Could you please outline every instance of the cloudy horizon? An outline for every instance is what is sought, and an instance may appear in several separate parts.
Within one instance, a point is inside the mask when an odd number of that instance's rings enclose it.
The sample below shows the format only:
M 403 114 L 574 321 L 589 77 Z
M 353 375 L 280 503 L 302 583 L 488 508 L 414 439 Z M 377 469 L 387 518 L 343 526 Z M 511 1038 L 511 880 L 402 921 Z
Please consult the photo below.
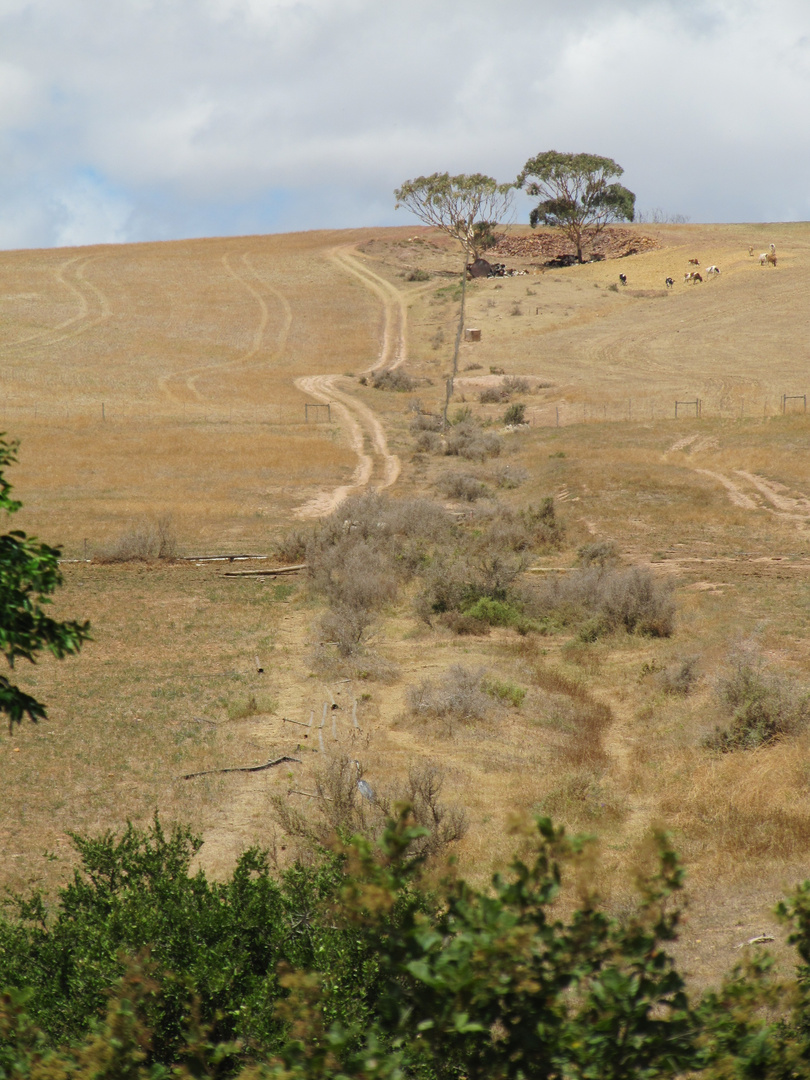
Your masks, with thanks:
M 472 0 L 390 5 L 374 0 L 116 0 L 72 0 L 0 0 L 0 142 L 5 167 L 0 174 L 0 248 L 27 248 L 413 223 L 413 217 L 394 207 L 393 189 L 409 178 L 438 171 L 485 173 L 512 182 L 527 159 L 547 149 L 604 154 L 620 163 L 639 210 L 701 222 L 790 221 L 810 219 L 810 146 L 802 124 L 803 105 L 810 99 L 810 9 L 797 0 L 575 0 L 564 7 L 548 0 Z M 519 197 L 515 220 L 527 222 L 529 199 Z

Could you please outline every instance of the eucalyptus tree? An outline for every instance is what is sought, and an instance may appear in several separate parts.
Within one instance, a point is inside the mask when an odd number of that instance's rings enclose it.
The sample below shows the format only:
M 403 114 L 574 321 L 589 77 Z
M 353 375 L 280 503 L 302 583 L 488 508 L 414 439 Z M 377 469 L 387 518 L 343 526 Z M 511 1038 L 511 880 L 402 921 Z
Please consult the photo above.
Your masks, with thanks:
M 578 262 L 583 262 L 583 242 L 587 236 L 592 241 L 609 222 L 622 220 L 633 221 L 636 194 L 615 181 L 625 171 L 612 159 L 591 154 L 575 154 L 546 151 L 528 160 L 516 180 L 516 186 L 525 189 L 530 196 L 539 196 L 541 201 L 530 212 L 530 223 L 533 228 L 540 224 L 558 228 L 575 245 Z
M 447 383 L 444 410 L 444 423 L 446 428 L 448 410 L 458 366 L 459 350 L 464 321 L 467 268 L 470 259 L 476 260 L 492 235 L 492 229 L 510 210 L 513 184 L 500 184 L 491 177 L 481 174 L 460 174 L 452 177 L 449 173 L 436 173 L 403 182 L 401 187 L 395 189 L 396 207 L 407 209 L 425 224 L 439 229 L 459 242 L 464 252 L 464 264 L 459 317 L 453 355 L 452 374 Z

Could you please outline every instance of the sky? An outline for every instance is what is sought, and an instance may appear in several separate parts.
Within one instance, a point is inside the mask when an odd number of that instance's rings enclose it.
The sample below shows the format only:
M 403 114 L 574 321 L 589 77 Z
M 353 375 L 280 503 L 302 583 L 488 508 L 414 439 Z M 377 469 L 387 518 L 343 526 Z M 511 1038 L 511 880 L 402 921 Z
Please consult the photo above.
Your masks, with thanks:
M 0 249 L 14 249 L 416 223 L 395 201 L 392 191 L 405 180 L 435 172 L 482 172 L 510 183 L 528 159 L 546 150 L 602 154 L 619 162 L 639 211 L 703 223 L 810 220 L 810 0 L 68 0 L 0 0 Z M 514 221 L 527 222 L 531 202 L 522 192 L 515 201 Z

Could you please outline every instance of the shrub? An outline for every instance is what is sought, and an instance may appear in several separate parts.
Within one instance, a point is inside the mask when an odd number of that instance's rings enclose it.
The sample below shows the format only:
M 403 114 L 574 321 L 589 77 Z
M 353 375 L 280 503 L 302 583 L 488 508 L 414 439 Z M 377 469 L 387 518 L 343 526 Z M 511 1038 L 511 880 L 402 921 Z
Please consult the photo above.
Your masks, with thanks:
M 412 432 L 419 432 L 424 431 L 437 432 L 442 430 L 443 426 L 443 422 L 441 416 L 422 412 L 420 409 L 413 418 L 411 422 L 410 428 Z
M 449 456 L 459 456 L 468 460 L 483 461 L 490 457 L 495 457 L 500 454 L 502 445 L 500 437 L 493 432 L 486 432 L 470 417 L 455 422 L 444 441 L 444 453 Z
M 615 565 L 619 560 L 619 553 L 617 545 L 612 541 L 600 541 L 579 547 L 577 554 L 577 563 L 583 567 L 590 567 L 594 566 L 602 568 L 611 565 Z
M 440 454 L 444 452 L 444 440 L 440 434 L 436 431 L 430 430 L 424 430 L 419 432 L 414 444 L 416 453 L 423 453 Z
M 416 385 L 416 381 L 401 368 L 396 368 L 374 373 L 372 384 L 375 389 L 399 392 L 412 392 Z
M 594 640 L 605 633 L 623 629 L 628 632 L 660 637 L 670 636 L 674 628 L 675 607 L 669 583 L 656 580 L 648 569 L 638 567 L 620 568 L 599 568 L 577 569 L 563 575 L 554 575 L 544 581 L 533 595 L 534 609 L 545 616 L 553 616 L 564 625 L 568 623 L 581 624 L 580 640 Z
M 526 394 L 530 392 L 530 385 L 528 380 L 522 377 L 507 375 L 503 381 L 503 389 L 508 394 Z
M 704 741 L 707 747 L 725 752 L 741 749 L 751 749 L 776 742 L 784 738 L 796 735 L 805 729 L 810 721 L 810 692 L 784 675 L 767 671 L 763 657 L 751 644 L 743 644 L 733 650 L 730 656 L 728 668 L 718 681 L 717 693 L 721 706 L 730 716 L 730 722 L 725 729 L 718 728 Z
M 529 479 L 529 473 L 527 469 L 518 465 L 512 465 L 506 464 L 498 467 L 494 470 L 493 477 L 497 487 L 502 489 L 509 490 L 516 488 Z
M 420 268 L 413 269 L 406 273 L 405 280 L 411 282 L 422 282 L 430 280 L 430 273 Z
M 490 706 L 488 697 L 481 688 L 485 670 L 467 668 L 461 665 L 452 665 L 444 675 L 437 680 L 426 679 L 406 691 L 407 706 L 412 714 L 444 721 L 448 733 L 452 733 L 453 721 L 469 722 L 484 719 L 488 714 Z
M 480 404 L 500 404 L 509 400 L 509 395 L 502 384 L 495 386 L 490 386 L 481 391 L 479 398 Z
M 509 406 L 504 414 L 503 421 L 504 425 L 511 425 L 515 426 L 524 424 L 526 408 L 525 404 L 516 402 Z
M 103 563 L 112 563 L 132 561 L 152 561 L 158 559 L 172 559 L 176 553 L 177 543 L 173 530 L 171 514 L 165 514 L 152 521 L 146 521 L 133 525 L 116 540 L 98 549 L 94 557 L 96 561 Z
M 446 472 L 439 477 L 437 482 L 440 489 L 446 497 L 469 502 L 473 502 L 489 494 L 489 490 L 485 484 L 472 475 L 464 473 Z
M 487 636 L 490 632 L 490 627 L 488 623 L 477 618 L 468 613 L 462 613 L 458 611 L 446 611 L 440 615 L 438 621 L 459 636 Z
M 491 626 L 510 627 L 520 623 L 523 619 L 522 611 L 514 604 L 484 596 L 479 598 L 469 605 L 463 608 L 464 614 Z
M 521 707 L 526 695 L 526 690 L 509 681 L 503 681 L 496 679 L 484 679 L 482 685 L 485 692 L 495 699 L 503 703 L 507 703 L 517 708 Z
M 699 656 L 689 656 L 670 667 L 659 673 L 658 678 L 659 685 L 665 694 L 676 696 L 687 696 L 694 688 L 700 677 L 698 672 Z

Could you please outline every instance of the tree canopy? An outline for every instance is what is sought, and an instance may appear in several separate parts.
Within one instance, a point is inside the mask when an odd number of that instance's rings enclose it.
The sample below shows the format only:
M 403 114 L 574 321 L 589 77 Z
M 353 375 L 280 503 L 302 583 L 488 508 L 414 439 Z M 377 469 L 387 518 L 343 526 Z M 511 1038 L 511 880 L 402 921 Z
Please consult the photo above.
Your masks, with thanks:
M 532 228 L 542 224 L 558 228 L 575 244 L 578 261 L 583 262 L 582 248 L 585 237 L 592 239 L 611 221 L 623 220 L 632 221 L 634 217 L 635 194 L 614 180 L 622 175 L 624 170 L 612 159 L 591 154 L 575 154 L 546 151 L 528 160 L 516 181 L 517 187 L 524 187 L 529 195 L 542 199 L 529 215 Z
M 511 205 L 512 184 L 499 184 L 491 177 L 481 174 L 463 174 L 451 176 L 447 173 L 435 173 L 428 177 L 422 176 L 406 182 L 394 192 L 398 207 L 405 207 L 424 223 L 440 229 L 460 242 L 467 256 L 475 259 L 486 246 L 491 229 L 508 211 Z
M 73 621 L 59 622 L 49 617 L 43 608 L 51 602 L 50 596 L 63 582 L 58 560 L 62 550 L 43 543 L 19 530 L 0 535 L 0 649 L 11 669 L 20 657 L 34 664 L 39 653 L 48 651 L 58 658 L 78 652 L 83 642 L 89 638 L 89 623 Z M 0 674 L 0 712 L 8 716 L 10 728 L 27 716 L 34 721 L 47 715 L 44 705 L 12 683 L 8 677 Z M 23 505 L 11 496 L 12 488 L 3 473 L 4 467 L 16 461 L 17 442 L 7 441 L 0 432 L 0 511 L 15 514 Z

